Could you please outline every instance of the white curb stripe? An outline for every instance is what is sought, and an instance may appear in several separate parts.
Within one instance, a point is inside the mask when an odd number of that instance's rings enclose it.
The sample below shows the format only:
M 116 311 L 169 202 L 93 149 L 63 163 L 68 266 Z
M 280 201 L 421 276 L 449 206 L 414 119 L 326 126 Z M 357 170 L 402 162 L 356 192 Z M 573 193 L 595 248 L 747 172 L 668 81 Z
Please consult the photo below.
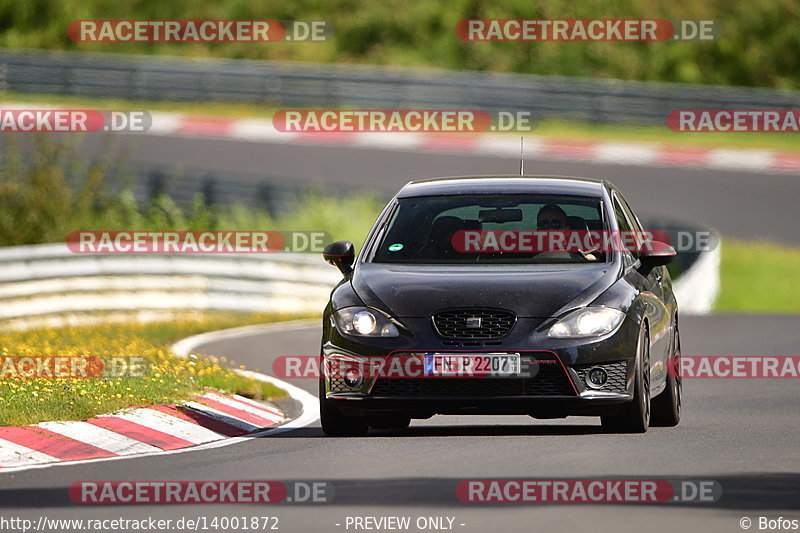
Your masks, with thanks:
M 233 395 L 231 396 L 240 402 L 249 404 L 259 409 L 263 409 L 276 415 L 285 418 L 284 414 L 280 412 L 276 409 L 267 405 L 261 403 L 257 401 L 243 396 L 237 395 Z M 212 392 L 211 394 L 216 394 Z
M 307 426 L 320 418 L 319 400 L 317 396 L 289 383 L 273 377 L 253 371 L 236 369 L 235 371 L 241 375 L 262 381 L 268 382 L 287 391 L 291 398 L 301 403 L 302 407 L 302 411 L 301 416 L 273 429 L 264 431 L 264 434 L 274 435 Z M 262 434 L 253 434 L 252 437 L 260 436 Z
M 150 445 L 112 431 L 82 421 L 58 421 L 40 423 L 35 425 L 53 432 L 119 455 L 124 455 L 157 452 L 162 450 Z
M 264 141 L 280 143 L 287 143 L 293 141 L 298 135 L 298 133 L 290 132 L 281 132 L 276 129 L 270 121 L 254 119 L 247 119 L 237 121 L 232 125 L 230 137 L 253 141 Z
M 373 148 L 379 148 L 397 150 L 412 150 L 421 146 L 424 140 L 423 136 L 415 133 L 389 132 L 373 133 L 360 133 L 356 134 L 353 140 L 353 145 Z
M 477 140 L 474 147 L 475 152 L 485 155 L 500 157 L 513 157 L 518 158 L 520 154 L 520 138 L 508 136 L 496 136 L 482 135 Z M 544 144 L 541 139 L 534 137 L 524 137 L 524 156 L 526 159 L 540 157 L 544 151 Z
M 716 149 L 709 152 L 707 160 L 707 166 L 715 168 L 738 169 L 746 169 L 757 170 L 771 167 L 774 155 L 771 151 Z
M 58 462 L 59 459 L 3 439 L 0 439 L 0 462 L 3 466 L 0 472 L 6 471 L 8 467 L 27 466 L 33 464 L 40 464 L 45 463 Z
M 186 116 L 178 113 L 160 113 L 151 113 L 152 123 L 150 128 L 147 133 L 154 135 L 170 135 L 178 131 L 186 119 Z
M 234 416 L 194 401 L 184 402 L 183 405 L 208 416 L 232 426 L 237 427 L 245 431 L 250 432 L 261 428 L 261 427 L 244 420 L 238 418 Z
M 655 162 L 660 152 L 658 146 L 639 145 L 631 143 L 601 143 L 596 146 L 595 157 L 594 159 L 601 162 L 610 162 L 615 163 L 623 161 L 629 164 L 649 164 Z
M 263 406 L 255 405 L 239 400 L 240 396 L 235 400 L 230 399 L 212 392 L 208 392 L 202 396 L 226 405 L 255 415 L 270 420 L 278 422 L 283 421 L 285 417 L 272 411 L 265 409 Z
M 226 437 L 203 427 L 170 415 L 152 409 L 144 408 L 139 408 L 131 411 L 124 411 L 119 413 L 99 416 L 113 416 L 127 420 L 183 439 L 196 444 L 200 444 L 225 438 Z

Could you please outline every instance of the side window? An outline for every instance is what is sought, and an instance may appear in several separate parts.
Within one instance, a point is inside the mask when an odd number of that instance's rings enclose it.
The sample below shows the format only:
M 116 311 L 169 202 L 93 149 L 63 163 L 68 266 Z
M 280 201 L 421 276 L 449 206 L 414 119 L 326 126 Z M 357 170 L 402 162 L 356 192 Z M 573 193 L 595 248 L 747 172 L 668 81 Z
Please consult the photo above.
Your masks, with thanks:
M 646 233 L 640 221 L 624 198 L 620 196 L 618 198 L 623 209 L 628 216 L 628 219 L 634 230 L 637 244 L 636 247 L 637 252 L 647 240 Z M 638 257 L 638 251 L 635 255 Z
M 633 212 L 626 200 L 620 196 L 617 197 L 623 209 L 627 215 L 631 225 L 639 236 L 643 230 L 643 228 L 638 218 Z
M 626 251 L 623 252 L 623 260 L 626 268 L 634 264 L 638 259 L 638 241 L 631 241 L 631 238 L 634 234 L 634 228 L 618 197 L 614 193 L 612 200 L 615 214 L 623 243 L 637 242 L 637 245 L 632 247 L 626 244 Z

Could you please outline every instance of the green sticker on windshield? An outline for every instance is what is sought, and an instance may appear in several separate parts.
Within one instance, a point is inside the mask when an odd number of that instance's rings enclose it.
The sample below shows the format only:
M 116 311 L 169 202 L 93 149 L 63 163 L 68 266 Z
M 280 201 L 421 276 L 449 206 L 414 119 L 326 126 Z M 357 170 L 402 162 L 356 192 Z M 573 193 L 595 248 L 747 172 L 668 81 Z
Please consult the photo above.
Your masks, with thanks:
M 388 247 L 388 250 L 394 252 L 399 251 L 403 249 L 404 245 L 400 243 L 396 243 L 391 245 Z

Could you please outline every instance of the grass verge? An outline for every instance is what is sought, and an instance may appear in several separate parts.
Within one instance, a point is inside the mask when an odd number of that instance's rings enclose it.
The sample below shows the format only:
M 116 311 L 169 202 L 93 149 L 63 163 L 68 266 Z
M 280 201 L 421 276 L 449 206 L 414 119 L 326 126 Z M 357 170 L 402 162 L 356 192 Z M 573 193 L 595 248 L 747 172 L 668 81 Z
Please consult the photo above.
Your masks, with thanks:
M 88 379 L 40 377 L 36 378 L 11 377 L 11 368 L 4 364 L 0 381 L 0 426 L 24 425 L 55 420 L 81 420 L 127 407 L 176 402 L 208 389 L 240 394 L 257 399 L 275 399 L 287 396 L 285 391 L 271 384 L 247 378 L 233 372 L 236 362 L 210 356 L 201 356 L 184 359 L 173 356 L 169 346 L 181 338 L 204 332 L 233 327 L 296 318 L 271 314 L 233 314 L 209 313 L 200 318 L 177 319 L 165 322 L 110 324 L 56 328 L 44 328 L 0 333 L 0 349 L 5 363 L 11 357 L 83 357 L 142 356 L 150 365 L 143 377 L 104 377 Z
M 723 312 L 796 313 L 800 312 L 800 278 L 796 275 L 800 268 L 800 248 L 763 241 L 754 242 L 725 239 L 722 243 L 721 272 L 721 287 L 719 296 L 715 305 L 715 311 Z

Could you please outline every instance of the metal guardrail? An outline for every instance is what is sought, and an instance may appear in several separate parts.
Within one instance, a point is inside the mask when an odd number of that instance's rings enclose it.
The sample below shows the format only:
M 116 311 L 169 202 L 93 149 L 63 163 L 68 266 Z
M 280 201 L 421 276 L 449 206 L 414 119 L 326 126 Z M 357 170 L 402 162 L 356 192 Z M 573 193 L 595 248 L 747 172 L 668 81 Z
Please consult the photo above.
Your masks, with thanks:
M 230 310 L 260 312 L 319 312 L 324 306 L 331 289 L 341 276 L 335 269 L 323 263 L 320 255 L 287 253 L 266 254 L 216 254 L 128 255 L 74 254 L 63 243 L 0 248 L 0 320 L 11 324 L 33 318 L 43 318 L 72 313 Z
M 334 268 L 324 264 L 318 254 L 277 253 L 273 254 L 166 254 L 152 255 L 74 254 L 63 244 L 40 245 L 0 248 L 0 327 L 29 327 L 33 324 L 57 323 L 65 315 L 125 312 L 140 315 L 148 313 L 190 311 L 317 312 L 323 309 L 331 289 L 341 276 Z M 718 289 L 719 249 L 715 249 L 695 255 L 674 284 L 681 311 L 686 314 L 709 313 Z
M 662 83 L 436 70 L 412 70 L 373 66 L 309 64 L 246 60 L 205 59 L 0 49 L 0 88 L 23 93 L 42 93 L 155 100 L 236 101 L 289 107 L 442 108 L 530 111 L 534 120 L 546 117 L 604 123 L 663 124 L 666 114 L 675 109 L 729 109 L 734 108 L 787 109 L 800 107 L 800 92 L 780 91 L 771 89 Z

